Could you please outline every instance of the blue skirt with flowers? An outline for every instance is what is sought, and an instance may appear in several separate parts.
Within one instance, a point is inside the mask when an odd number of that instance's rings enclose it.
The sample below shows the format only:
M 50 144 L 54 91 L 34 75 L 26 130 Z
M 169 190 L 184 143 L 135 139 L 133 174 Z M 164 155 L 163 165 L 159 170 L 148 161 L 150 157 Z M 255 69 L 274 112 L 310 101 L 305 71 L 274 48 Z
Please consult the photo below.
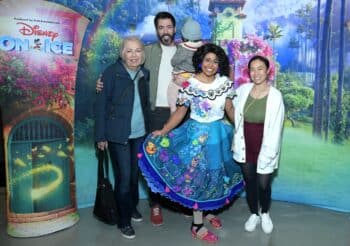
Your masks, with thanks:
M 201 123 L 190 119 L 181 126 L 171 131 L 166 136 L 154 136 L 150 133 L 143 144 L 141 152 L 139 155 L 139 166 L 152 192 L 159 193 L 163 196 L 171 200 L 179 203 L 186 207 L 201 210 L 211 210 L 219 208 L 229 203 L 232 198 L 243 188 L 243 179 L 240 171 L 240 167 L 233 161 L 231 149 L 231 144 L 233 132 L 232 126 L 223 120 L 220 120 L 208 123 Z

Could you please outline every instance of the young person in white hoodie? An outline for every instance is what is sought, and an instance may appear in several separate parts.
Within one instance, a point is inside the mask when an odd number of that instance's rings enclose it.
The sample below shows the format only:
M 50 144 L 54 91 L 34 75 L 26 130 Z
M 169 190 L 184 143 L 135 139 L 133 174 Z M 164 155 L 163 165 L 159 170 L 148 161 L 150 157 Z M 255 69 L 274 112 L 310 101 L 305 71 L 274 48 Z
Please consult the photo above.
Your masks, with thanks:
M 270 65 L 269 61 L 266 57 L 260 56 L 253 56 L 248 63 L 249 74 L 252 82 L 241 85 L 236 91 L 238 96 L 233 99 L 233 103 L 235 108 L 235 133 L 232 146 L 233 156 L 236 162 L 240 163 L 241 168 L 246 186 L 246 195 L 247 201 L 251 214 L 245 225 L 245 230 L 249 232 L 254 231 L 257 225 L 261 222 L 262 229 L 267 234 L 272 232 L 273 228 L 273 224 L 269 214 L 269 210 L 271 201 L 271 184 L 273 177 L 273 173 L 278 167 L 284 118 L 284 106 L 282 96 L 279 90 L 273 87 L 268 80 Z

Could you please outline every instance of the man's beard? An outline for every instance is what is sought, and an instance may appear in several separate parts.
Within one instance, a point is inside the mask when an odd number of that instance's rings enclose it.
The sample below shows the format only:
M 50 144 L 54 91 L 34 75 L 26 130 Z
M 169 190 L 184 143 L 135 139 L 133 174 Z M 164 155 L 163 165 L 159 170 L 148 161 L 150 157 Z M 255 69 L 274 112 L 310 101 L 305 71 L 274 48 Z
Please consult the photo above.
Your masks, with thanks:
M 158 37 L 160 41 L 163 45 L 168 46 L 172 44 L 174 40 L 175 34 L 172 35 L 172 36 L 168 34 L 165 34 L 161 36 L 158 35 Z

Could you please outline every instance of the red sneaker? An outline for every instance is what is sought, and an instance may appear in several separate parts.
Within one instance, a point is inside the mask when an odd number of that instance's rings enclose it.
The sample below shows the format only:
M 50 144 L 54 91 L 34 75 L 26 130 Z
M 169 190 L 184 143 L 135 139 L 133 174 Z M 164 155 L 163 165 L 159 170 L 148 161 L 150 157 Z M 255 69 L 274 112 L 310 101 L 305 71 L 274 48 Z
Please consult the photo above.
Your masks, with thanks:
M 151 215 L 150 219 L 152 224 L 155 226 L 159 226 L 163 224 L 163 220 L 162 213 L 161 209 L 159 205 L 154 205 L 156 206 L 151 207 Z

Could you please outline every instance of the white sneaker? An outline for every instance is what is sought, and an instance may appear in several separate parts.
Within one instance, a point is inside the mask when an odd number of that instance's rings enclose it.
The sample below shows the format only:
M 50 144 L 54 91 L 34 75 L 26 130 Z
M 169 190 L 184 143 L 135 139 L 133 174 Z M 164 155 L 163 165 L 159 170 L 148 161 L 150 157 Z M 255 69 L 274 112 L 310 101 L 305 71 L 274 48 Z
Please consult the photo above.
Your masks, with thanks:
M 262 213 L 261 216 L 261 224 L 263 231 L 267 234 L 271 233 L 273 229 L 273 224 L 271 219 L 269 215 L 269 213 Z
M 257 225 L 260 223 L 260 217 L 258 215 L 254 214 L 252 214 L 246 222 L 245 225 L 245 229 L 246 231 L 251 232 L 255 230 Z

